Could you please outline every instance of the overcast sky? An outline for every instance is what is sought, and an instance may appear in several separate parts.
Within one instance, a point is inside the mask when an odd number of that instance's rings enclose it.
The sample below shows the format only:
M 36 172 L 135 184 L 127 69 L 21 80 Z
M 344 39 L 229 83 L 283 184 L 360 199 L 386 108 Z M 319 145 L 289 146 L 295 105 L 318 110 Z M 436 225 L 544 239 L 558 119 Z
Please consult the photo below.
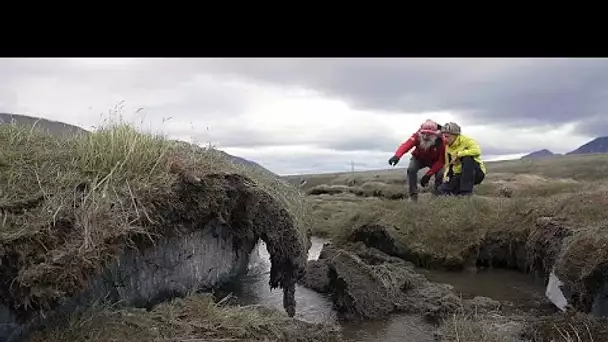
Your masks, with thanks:
M 480 142 L 486 160 L 513 158 L 544 148 L 560 153 L 568 152 L 597 136 L 608 135 L 608 59 L 489 59 L 0 59 L 0 111 L 37 116 L 60 121 L 90 129 L 100 124 L 120 102 L 122 116 L 143 128 L 162 132 L 172 137 L 202 144 L 210 142 L 229 153 L 253 160 L 279 174 L 342 171 L 350 170 L 352 160 L 357 170 L 388 167 L 388 160 L 399 145 L 413 133 L 426 118 L 440 122 L 455 121 L 462 125 L 463 132 Z M 407 158 L 399 166 L 407 166 Z

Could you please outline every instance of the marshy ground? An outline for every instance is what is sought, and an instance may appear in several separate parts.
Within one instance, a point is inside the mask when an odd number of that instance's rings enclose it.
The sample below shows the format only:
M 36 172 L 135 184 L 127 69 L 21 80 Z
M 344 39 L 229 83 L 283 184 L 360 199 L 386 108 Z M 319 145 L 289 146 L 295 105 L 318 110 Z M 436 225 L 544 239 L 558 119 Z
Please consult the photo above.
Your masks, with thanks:
M 23 126 L 0 125 L 0 144 L 11 147 L 0 152 L 0 275 L 0 313 L 3 337 L 19 334 L 21 329 L 38 330 L 32 337 L 34 341 L 166 341 L 227 339 L 304 341 L 300 337 L 317 336 L 302 331 L 321 329 L 289 318 L 293 313 L 295 283 L 305 267 L 309 228 L 303 199 L 295 188 L 263 172 L 231 163 L 217 151 L 167 139 L 162 136 L 144 134 L 125 124 L 115 123 L 94 132 L 65 136 L 53 135 Z M 104 302 L 92 308 L 81 305 L 75 312 L 67 308 L 83 293 L 96 295 L 91 283 L 129 250 L 153 249 L 156 242 L 207 228 L 210 222 L 229 230 L 233 238 L 232 250 L 258 239 L 265 240 L 273 258 L 269 286 L 283 291 L 283 310 L 272 312 L 248 308 L 228 308 L 213 303 L 208 296 L 194 295 L 155 306 L 163 294 L 149 286 L 155 298 L 146 298 L 149 311 L 106 306 Z M 122 269 L 112 278 L 106 278 L 99 284 L 111 284 L 109 299 L 132 302 L 142 292 L 139 282 L 155 283 L 160 289 L 167 276 L 121 280 L 131 270 Z M 187 295 L 188 289 L 170 290 L 177 287 L 169 284 L 167 297 Z M 160 255 L 176 254 L 180 262 L 188 258 L 187 252 L 165 250 Z M 185 274 L 186 284 L 192 275 Z M 65 310 L 72 313 L 65 318 Z M 324 340 L 331 340 L 327 333 Z
M 496 316 L 455 311 L 443 318 L 438 330 L 444 341 L 595 341 L 608 340 L 603 319 L 594 318 L 589 312 L 604 312 L 595 299 L 604 296 L 608 261 L 608 216 L 605 211 L 608 204 L 608 155 L 584 155 L 580 156 L 561 156 L 532 160 L 519 160 L 488 163 L 489 174 L 483 184 L 476 188 L 476 196 L 470 199 L 434 198 L 427 194 L 416 204 L 399 194 L 406 194 L 405 169 L 348 173 L 292 176 L 286 178 L 294 184 L 300 184 L 312 204 L 315 234 L 332 240 L 333 245 L 352 251 L 348 245 L 357 242 L 412 263 L 417 269 L 450 271 L 453 279 L 486 269 L 504 269 L 519 272 L 539 281 L 544 287 L 552 270 L 564 284 L 563 288 L 571 307 L 565 314 L 550 305 L 538 303 L 538 308 L 528 308 L 528 313 L 511 310 L 505 304 Z M 519 329 L 506 335 L 496 326 L 518 321 Z M 447 280 L 451 277 L 439 277 L 436 281 Z
M 78 293 L 87 286 L 87 281 L 118 256 L 123 246 L 140 246 L 163 236 L 184 233 L 175 227 L 186 221 L 195 229 L 211 218 L 232 227 L 237 237 L 264 239 L 271 260 L 265 285 L 281 288 L 279 310 L 257 306 L 236 306 L 209 294 L 194 293 L 144 309 L 99 304 L 53 321 L 29 336 L 32 341 L 337 341 L 352 337 L 356 341 L 373 341 L 351 336 L 354 329 L 391 316 L 391 340 L 413 337 L 415 324 L 420 328 L 416 340 L 488 342 L 501 341 L 608 341 L 605 321 L 588 314 L 604 310 L 596 301 L 605 292 L 608 252 L 607 206 L 608 202 L 608 155 L 569 156 L 546 159 L 488 163 L 489 175 L 471 199 L 434 198 L 425 193 L 417 204 L 405 199 L 405 170 L 286 177 L 295 187 L 256 171 L 230 164 L 219 153 L 138 133 L 123 124 L 83 136 L 62 139 L 7 125 L 0 127 L 0 141 L 11 148 L 0 153 L 2 228 L 0 232 L 0 295 L 3 304 L 24 321 Z M 464 290 L 457 281 L 486 268 L 506 269 L 545 281 L 552 270 L 564 282 L 571 310 L 563 314 L 552 306 L 508 304 L 506 299 Z M 296 281 L 325 295 L 345 322 L 340 333 L 335 325 L 293 318 Z M 317 260 L 305 261 L 309 234 L 328 239 Z M 295 186 L 306 179 L 302 194 Z M 471 277 L 469 281 L 481 281 L 482 277 Z

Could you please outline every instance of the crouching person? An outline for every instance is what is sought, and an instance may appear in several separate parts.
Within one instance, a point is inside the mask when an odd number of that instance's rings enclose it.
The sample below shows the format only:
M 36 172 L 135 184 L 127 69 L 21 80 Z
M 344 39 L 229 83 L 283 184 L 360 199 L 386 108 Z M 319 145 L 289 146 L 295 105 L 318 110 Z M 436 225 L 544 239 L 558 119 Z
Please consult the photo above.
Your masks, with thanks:
M 444 195 L 467 196 L 472 195 L 474 186 L 480 184 L 485 178 L 487 171 L 486 167 L 481 158 L 481 148 L 475 140 L 469 137 L 462 135 L 460 126 L 455 123 L 451 122 L 444 125 L 441 130 L 446 143 L 445 162 L 445 166 L 443 182 L 439 187 L 438 191 L 439 195 Z
M 445 150 L 444 142 L 441 135 L 440 126 L 432 120 L 428 120 L 420 126 L 419 130 L 412 134 L 411 137 L 399 146 L 393 157 L 389 158 L 389 164 L 395 166 L 404 154 L 413 149 L 411 158 L 407 169 L 407 173 L 409 196 L 412 201 L 416 201 L 418 197 L 418 173 L 421 169 L 429 167 L 428 170 L 420 180 L 420 184 L 425 188 L 428 184 L 432 175 L 435 178 L 432 194 L 436 194 L 439 186 L 443 178 L 443 169 Z

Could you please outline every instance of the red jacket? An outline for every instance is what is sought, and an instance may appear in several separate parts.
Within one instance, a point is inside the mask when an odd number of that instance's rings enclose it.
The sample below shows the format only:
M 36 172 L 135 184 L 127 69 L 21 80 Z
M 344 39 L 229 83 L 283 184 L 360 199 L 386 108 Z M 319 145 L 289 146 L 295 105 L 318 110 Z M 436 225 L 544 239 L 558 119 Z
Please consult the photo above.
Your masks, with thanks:
M 423 150 L 418 148 L 420 142 L 418 133 L 416 131 L 410 138 L 400 145 L 395 154 L 396 156 L 400 158 L 411 149 L 415 147 L 415 148 L 412 152 L 412 156 L 419 160 L 423 165 L 431 167 L 425 174 L 430 175 L 437 173 L 444 165 L 445 155 L 445 143 L 442 136 L 439 137 L 436 144 L 432 146 L 427 150 Z

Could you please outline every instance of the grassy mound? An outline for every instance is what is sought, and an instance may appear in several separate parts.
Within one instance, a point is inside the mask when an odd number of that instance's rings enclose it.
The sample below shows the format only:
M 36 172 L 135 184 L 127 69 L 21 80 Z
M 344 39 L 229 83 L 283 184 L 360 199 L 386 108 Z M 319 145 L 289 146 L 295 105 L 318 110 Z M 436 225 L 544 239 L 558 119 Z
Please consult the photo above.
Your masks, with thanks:
M 604 318 L 598 318 L 579 313 L 561 313 L 549 316 L 527 317 L 521 316 L 517 317 L 509 316 L 504 316 L 498 313 L 468 313 L 461 311 L 444 320 L 438 331 L 441 342 L 519 342 L 523 341 L 532 342 L 595 342 L 608 340 L 608 320 Z
M 423 203 L 409 203 L 405 201 L 380 201 L 360 203 L 357 209 L 334 223 L 333 237 L 338 242 L 354 241 L 353 238 L 371 227 L 381 227 L 395 240 L 404 258 L 422 267 L 443 267 L 451 269 L 461 269 L 469 265 L 480 264 L 512 268 L 527 271 L 537 270 L 546 275 L 556 266 L 556 274 L 574 291 L 583 293 L 573 304 L 587 312 L 608 266 L 608 254 L 604 246 L 608 243 L 606 231 L 605 209 L 608 204 L 608 190 L 599 190 L 594 192 L 563 194 L 541 199 L 529 198 L 493 198 L 475 197 L 468 199 L 439 198 Z
M 565 342 L 595 342 L 608 340 L 608 320 L 604 318 L 597 318 L 578 313 L 567 313 L 550 316 L 542 316 L 529 322 L 526 326 L 523 332 L 523 336 L 528 339 L 535 342 L 550 342 L 554 341 Z
M 140 246 L 168 234 L 179 234 L 176 227 L 180 225 L 200 230 L 208 220 L 214 219 L 230 224 L 236 234 L 251 238 L 258 235 L 266 241 L 272 258 L 271 285 L 292 292 L 296 276 L 304 270 L 308 240 L 307 205 L 297 189 L 278 179 L 250 168 L 230 163 L 217 151 L 196 147 L 182 142 L 170 141 L 161 136 L 142 134 L 125 124 L 113 124 L 87 135 L 59 137 L 15 125 L 0 125 L 0 144 L 7 146 L 0 155 L 0 181 L 3 185 L 0 201 L 2 224 L 0 228 L 0 299 L 23 318 L 33 311 L 51 308 L 62 298 L 80 293 L 91 277 L 102 269 L 106 263 L 117 257 L 124 246 Z M 272 225 L 266 224 L 264 231 L 255 230 L 264 217 L 257 215 L 264 207 L 277 214 Z M 253 211 L 252 215 L 231 214 L 235 207 L 242 212 Z
M 311 209 L 314 213 L 312 224 L 312 233 L 317 236 L 321 236 L 325 237 L 330 236 L 336 231 L 336 222 L 339 222 L 352 213 L 359 209 L 362 204 L 380 201 L 380 199 L 372 197 L 363 198 L 350 194 L 342 194 L 333 196 L 328 195 L 316 196 L 311 196 L 308 198 L 311 205 Z
M 193 295 L 161 304 L 150 311 L 142 309 L 117 309 L 106 306 L 95 307 L 73 317 L 67 322 L 59 322 L 57 325 L 35 333 L 29 341 L 34 342 L 60 341 L 71 342 L 94 342 L 117 341 L 131 342 L 174 341 L 291 341 L 299 342 L 318 341 L 341 341 L 337 331 L 325 326 L 320 326 L 291 319 L 279 312 L 273 310 L 253 307 L 230 307 L 214 303 L 210 295 Z
M 443 323 L 438 330 L 440 337 L 439 342 L 521 342 L 519 325 L 515 322 L 498 315 L 486 314 L 488 313 L 480 314 L 476 313 L 470 314 L 464 312 L 460 312 L 453 315 L 442 322 Z M 529 340 L 529 342 L 537 342 L 537 340 Z M 561 342 L 571 342 L 565 341 L 557 340 Z
M 427 268 L 461 269 L 467 266 L 492 266 L 515 269 L 547 276 L 553 270 L 565 284 L 564 292 L 573 308 L 590 313 L 592 299 L 599 293 L 608 273 L 608 233 L 605 211 L 608 203 L 608 155 L 575 155 L 533 160 L 518 160 L 487 163 L 489 174 L 482 184 L 475 188 L 476 196 L 470 199 L 448 198 L 432 198 L 427 194 L 422 195 L 419 203 L 403 200 L 367 199 L 345 194 L 313 195 L 312 188 L 352 189 L 368 182 L 383 183 L 396 189 L 404 189 L 406 177 L 404 169 L 379 170 L 359 172 L 296 176 L 287 177 L 294 183 L 306 180 L 304 188 L 313 202 L 313 213 L 317 220 L 313 229 L 316 233 L 331 237 L 337 244 L 359 241 Z M 512 318 L 501 318 L 470 315 L 456 315 L 443 325 L 443 341 L 519 341 L 516 330 L 522 327 L 519 320 L 514 326 L 509 322 Z M 536 321 L 527 332 L 539 332 L 539 336 L 530 336 L 530 341 L 572 341 L 601 340 L 605 334 L 599 324 L 588 315 L 580 315 L 579 319 L 560 319 L 558 315 Z
M 528 174 L 498 173 L 492 173 L 485 179 L 483 183 L 476 187 L 475 192 L 477 195 L 500 197 L 543 197 L 563 193 L 570 193 L 579 192 L 583 190 L 593 190 L 597 184 L 586 183 L 570 179 L 545 177 L 540 175 Z

